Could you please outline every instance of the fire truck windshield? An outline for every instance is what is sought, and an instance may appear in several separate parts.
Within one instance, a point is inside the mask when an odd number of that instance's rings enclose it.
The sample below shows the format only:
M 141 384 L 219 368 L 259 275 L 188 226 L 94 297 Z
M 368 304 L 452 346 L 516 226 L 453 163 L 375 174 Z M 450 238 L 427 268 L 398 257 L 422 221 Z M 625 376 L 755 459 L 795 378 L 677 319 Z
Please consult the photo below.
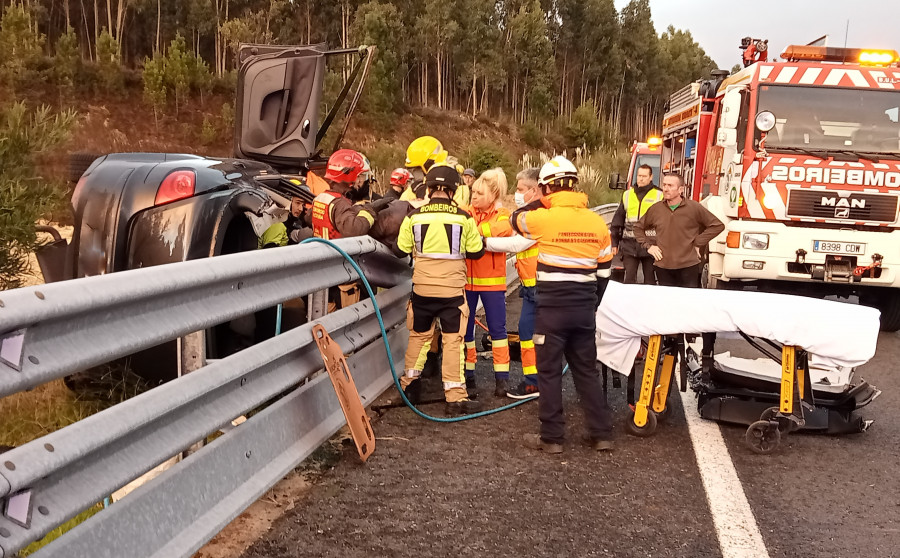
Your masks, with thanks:
M 639 167 L 646 164 L 652 168 L 653 176 L 652 182 L 657 185 L 661 184 L 660 169 L 660 153 L 654 153 L 652 154 L 639 154 L 636 159 L 634 169 L 635 176 Z
M 776 151 L 780 148 L 807 152 L 812 151 L 835 151 L 900 157 L 900 92 L 863 89 L 765 85 L 760 87 L 757 111 L 771 111 L 776 117 L 775 128 L 766 135 L 765 149 Z M 757 130 L 757 143 L 761 134 Z

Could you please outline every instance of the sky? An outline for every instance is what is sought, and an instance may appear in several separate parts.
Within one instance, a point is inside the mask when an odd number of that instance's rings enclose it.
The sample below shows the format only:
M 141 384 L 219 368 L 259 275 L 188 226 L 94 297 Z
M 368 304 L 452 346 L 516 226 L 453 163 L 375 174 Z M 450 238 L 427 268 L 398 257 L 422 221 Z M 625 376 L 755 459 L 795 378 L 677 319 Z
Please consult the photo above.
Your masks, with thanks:
M 740 39 L 745 36 L 769 40 L 770 58 L 778 56 L 788 44 L 805 44 L 827 34 L 829 46 L 843 47 L 847 30 L 847 47 L 883 48 L 900 50 L 900 33 L 897 26 L 900 7 L 895 0 L 746 0 L 650 0 L 652 19 L 658 34 L 663 33 L 670 24 L 679 29 L 690 31 L 694 39 L 717 64 L 719 68 L 728 69 L 740 61 Z M 614 0 L 619 11 L 629 0 Z

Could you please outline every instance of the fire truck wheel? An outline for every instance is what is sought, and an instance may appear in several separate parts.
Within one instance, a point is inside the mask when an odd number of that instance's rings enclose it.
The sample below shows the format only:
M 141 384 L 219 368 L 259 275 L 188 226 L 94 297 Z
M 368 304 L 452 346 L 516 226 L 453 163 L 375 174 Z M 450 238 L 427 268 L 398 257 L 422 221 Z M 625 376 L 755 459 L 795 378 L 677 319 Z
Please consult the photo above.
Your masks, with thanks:
M 862 292 L 860 296 L 860 304 L 876 308 L 881 312 L 881 331 L 894 332 L 900 330 L 900 289 L 878 288 L 871 288 Z

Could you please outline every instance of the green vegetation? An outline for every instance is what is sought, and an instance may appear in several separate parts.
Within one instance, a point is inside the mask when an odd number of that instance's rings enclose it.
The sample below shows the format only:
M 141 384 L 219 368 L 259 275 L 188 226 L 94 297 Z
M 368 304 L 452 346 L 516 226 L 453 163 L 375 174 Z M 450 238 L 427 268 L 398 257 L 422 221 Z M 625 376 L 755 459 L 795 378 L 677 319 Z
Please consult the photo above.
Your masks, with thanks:
M 688 32 L 670 27 L 658 35 L 652 21 L 649 0 L 632 0 L 618 12 L 613 0 L 247 0 L 237 3 L 202 0 L 161 0 L 152 8 L 144 2 L 66 3 L 65 19 L 46 6 L 50 0 L 15 1 L 4 9 L 0 38 L 0 82 L 14 89 L 36 79 L 78 89 L 98 87 L 107 94 L 119 94 L 130 77 L 130 69 L 143 65 L 146 101 L 159 118 L 172 101 L 176 118 L 188 95 L 198 94 L 202 100 L 211 91 L 232 92 L 239 43 L 308 44 L 327 42 L 330 48 L 374 44 L 378 50 L 360 106 L 360 116 L 373 128 L 392 131 L 398 114 L 414 106 L 466 112 L 475 117 L 509 121 L 525 127 L 522 140 L 535 149 L 546 145 L 547 135 L 562 136 L 567 144 L 603 148 L 644 137 L 658 128 L 663 106 L 670 91 L 707 74 L 714 64 Z M 349 58 L 330 61 L 327 92 L 347 74 Z M 158 77 L 162 75 L 167 94 L 163 100 Z M 74 65 L 73 52 L 84 58 Z
M 67 139 L 76 115 L 71 111 L 55 114 L 46 106 L 30 111 L 23 102 L 4 107 L 0 105 L 0 290 L 18 287 L 20 283 L 20 275 L 29 268 L 29 255 L 39 244 L 34 230 L 37 219 L 62 205 L 61 187 L 41 177 L 38 164 L 38 158 Z

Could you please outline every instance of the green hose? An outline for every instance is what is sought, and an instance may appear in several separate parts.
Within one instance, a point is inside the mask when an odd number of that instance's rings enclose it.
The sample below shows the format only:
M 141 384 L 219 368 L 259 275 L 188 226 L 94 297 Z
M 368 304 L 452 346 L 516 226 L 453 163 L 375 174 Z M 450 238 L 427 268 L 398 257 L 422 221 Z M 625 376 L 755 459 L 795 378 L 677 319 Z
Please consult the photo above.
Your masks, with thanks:
M 511 409 L 538 398 L 520 400 L 501 407 L 463 416 L 450 418 L 435 417 L 422 412 L 409 401 L 400 383 L 396 372 L 391 350 L 382 316 L 373 291 L 362 270 L 349 254 L 329 240 L 314 237 L 303 240 L 301 244 L 315 242 L 328 245 L 341 254 L 354 269 L 363 283 L 373 304 L 374 309 L 381 331 L 394 383 L 405 404 L 419 416 L 428 420 L 445 423 L 452 423 L 487 416 Z

